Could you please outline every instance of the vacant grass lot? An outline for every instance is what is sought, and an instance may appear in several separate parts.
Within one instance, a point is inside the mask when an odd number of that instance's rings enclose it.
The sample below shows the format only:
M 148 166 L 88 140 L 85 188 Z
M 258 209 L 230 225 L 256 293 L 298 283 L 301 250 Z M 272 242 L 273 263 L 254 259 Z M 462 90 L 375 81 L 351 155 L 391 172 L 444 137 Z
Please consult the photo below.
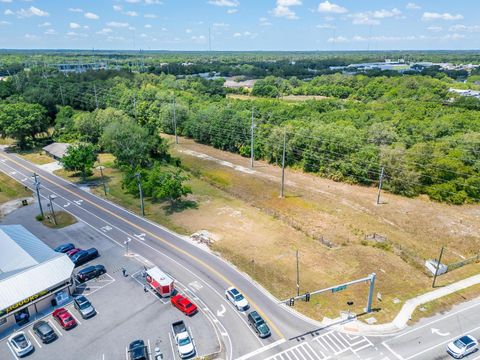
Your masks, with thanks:
M 31 162 L 38 165 L 42 165 L 50 163 L 56 161 L 51 157 L 47 155 L 46 155 L 44 151 L 40 149 L 34 149 L 36 150 L 31 150 L 19 152 L 19 155 Z
M 347 186 L 349 192 L 344 191 L 342 196 L 333 193 L 335 183 L 319 186 L 320 193 L 305 190 L 311 188 L 317 189 L 316 178 L 307 179 L 299 188 L 293 187 L 291 174 L 287 173 L 287 198 L 278 199 L 278 185 L 275 181 L 275 169 L 270 170 L 267 164 L 257 163 L 257 171 L 268 171 L 268 177 L 250 175 L 174 150 L 193 175 L 188 183 L 194 192 L 178 208 L 172 209 L 165 203 L 152 203 L 148 198 L 145 204 L 147 217 L 182 234 L 188 235 L 200 230 L 208 230 L 216 240 L 212 248 L 251 276 L 279 298 L 287 298 L 296 293 L 296 249 L 300 254 L 300 292 L 310 291 L 365 276 L 372 272 L 377 272 L 377 292 L 382 293 L 382 301 L 374 305 L 381 310 L 374 316 L 380 321 L 387 321 L 394 317 L 406 299 L 430 290 L 431 278 L 425 275 L 421 266 L 405 262 L 392 243 L 407 247 L 416 246 L 411 251 L 417 256 L 435 257 L 438 245 L 452 236 L 458 243 L 457 252 L 469 255 L 477 245 L 478 235 L 473 231 L 469 231 L 473 244 L 456 234 L 451 235 L 437 223 L 433 226 L 422 217 L 417 218 L 415 207 L 425 204 L 432 217 L 431 202 L 398 198 L 411 206 L 407 209 L 402 207 L 390 213 L 392 206 L 378 208 L 374 205 L 375 191 L 371 191 L 372 197 L 365 202 L 356 198 L 365 188 Z M 353 311 L 361 313 L 366 304 L 368 284 L 360 284 L 338 293 L 312 297 L 311 303 L 297 302 L 295 308 L 314 318 L 337 317 L 340 310 L 347 310 L 346 301 L 354 301 Z M 139 199 L 122 190 L 120 171 L 111 167 L 114 159 L 105 154 L 99 157 L 101 164 L 107 167 L 104 172 L 108 182 L 108 198 L 135 212 L 140 213 Z M 478 265 L 472 264 L 440 277 L 437 284 L 442 285 L 478 272 Z M 387 235 L 390 246 L 378 246 L 364 240 L 364 235 L 373 232 Z M 103 189 L 97 169 L 89 180 L 96 194 L 103 196 Z M 451 225 L 459 220 L 455 217 L 450 218 L 450 210 L 462 209 L 461 213 L 470 214 L 465 208 L 444 207 L 448 212 L 435 214 L 449 219 Z M 186 145 L 183 138 L 180 148 L 194 148 L 199 151 L 209 150 L 196 144 Z M 60 171 L 61 175 L 78 182 L 76 174 Z M 321 243 L 321 235 L 336 245 L 330 248 Z M 231 154 L 224 155 L 242 164 L 243 159 Z M 416 218 L 407 223 L 408 211 L 412 212 Z M 224 154 L 210 148 L 211 156 Z M 399 200 L 388 195 L 384 198 L 390 202 Z M 459 258 L 454 253 L 445 258 Z M 401 303 L 393 304 L 396 298 L 400 299 Z M 378 210 L 388 209 L 383 215 Z M 465 226 L 472 226 L 468 221 Z
M 8 201 L 14 200 L 19 198 L 32 196 L 32 194 L 29 190 L 25 190 L 24 186 L 15 181 L 8 176 L 1 172 L 0 173 L 0 205 Z

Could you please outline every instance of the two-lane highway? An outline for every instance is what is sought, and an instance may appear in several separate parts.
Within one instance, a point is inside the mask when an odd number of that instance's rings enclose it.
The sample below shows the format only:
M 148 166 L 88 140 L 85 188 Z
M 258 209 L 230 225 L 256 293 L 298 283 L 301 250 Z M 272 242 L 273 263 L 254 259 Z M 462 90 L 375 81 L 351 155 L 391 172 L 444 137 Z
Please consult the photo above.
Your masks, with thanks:
M 108 201 L 80 189 L 75 185 L 63 179 L 44 171 L 14 154 L 0 152 L 0 170 L 32 189 L 34 188 L 32 176 L 33 172 L 39 174 L 41 182 L 41 195 L 46 198 L 51 194 L 56 196 L 55 204 L 74 215 L 80 220 L 95 229 L 99 235 L 109 239 L 120 246 L 125 247 L 125 242 L 129 240 L 129 250 L 138 254 L 164 269 L 194 292 L 207 306 L 206 310 L 213 314 L 221 340 L 227 349 L 226 356 L 231 359 L 237 358 L 241 355 L 273 343 L 279 343 L 289 338 L 317 329 L 315 323 L 278 304 L 276 299 L 254 283 L 246 276 L 220 258 L 189 242 L 169 230 L 136 215 Z M 239 313 L 224 297 L 224 290 L 231 285 L 240 289 L 248 298 L 253 308 L 263 315 L 272 329 L 273 337 L 261 341 L 247 324 L 245 314 Z

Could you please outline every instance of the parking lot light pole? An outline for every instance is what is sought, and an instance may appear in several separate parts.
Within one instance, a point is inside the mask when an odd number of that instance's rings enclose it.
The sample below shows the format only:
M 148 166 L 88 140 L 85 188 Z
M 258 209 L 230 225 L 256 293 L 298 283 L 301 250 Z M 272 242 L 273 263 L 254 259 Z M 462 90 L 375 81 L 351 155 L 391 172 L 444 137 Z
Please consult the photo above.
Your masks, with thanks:
M 55 225 L 58 225 L 54 209 L 53 204 L 53 199 L 57 198 L 56 197 L 55 195 L 50 194 L 49 197 L 50 206 Z
M 105 180 L 103 172 L 104 166 L 99 166 L 95 168 L 98 169 L 100 171 L 101 175 L 102 182 L 105 196 L 107 196 L 107 192 Z

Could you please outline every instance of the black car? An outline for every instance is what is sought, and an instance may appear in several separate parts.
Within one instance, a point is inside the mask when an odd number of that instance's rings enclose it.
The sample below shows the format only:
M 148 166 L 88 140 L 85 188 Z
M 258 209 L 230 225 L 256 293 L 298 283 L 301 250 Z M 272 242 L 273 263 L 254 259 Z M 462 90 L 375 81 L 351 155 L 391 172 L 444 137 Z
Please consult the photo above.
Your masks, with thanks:
M 98 277 L 101 275 L 106 273 L 106 268 L 102 265 L 93 265 L 85 268 L 79 271 L 76 276 L 79 282 L 84 282 L 94 278 Z
M 71 243 L 68 243 L 57 246 L 54 250 L 55 252 L 66 253 L 66 252 L 74 249 L 76 247 Z
M 129 346 L 129 348 L 130 360 L 148 360 L 148 356 L 147 351 L 145 344 L 143 340 L 136 340 L 132 342 L 131 342 Z
M 271 335 L 270 329 L 264 320 L 256 311 L 253 311 L 248 314 L 248 321 L 260 338 L 265 338 Z
M 58 337 L 54 330 L 50 325 L 49 323 L 42 320 L 40 320 L 33 325 L 33 329 L 34 333 L 38 336 L 43 343 L 49 343 L 57 339 Z
M 71 259 L 73 263 L 74 263 L 76 267 L 86 263 L 87 262 L 99 256 L 98 250 L 94 248 L 91 248 L 86 250 L 82 250 L 76 253 Z

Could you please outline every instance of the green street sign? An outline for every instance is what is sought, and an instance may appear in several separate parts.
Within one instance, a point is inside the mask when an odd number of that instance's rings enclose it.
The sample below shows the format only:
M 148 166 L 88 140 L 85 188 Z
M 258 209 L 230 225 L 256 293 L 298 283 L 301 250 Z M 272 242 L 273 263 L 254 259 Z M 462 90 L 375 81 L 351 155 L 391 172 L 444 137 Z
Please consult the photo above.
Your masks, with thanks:
M 341 285 L 343 286 L 339 286 L 331 289 L 332 293 L 338 292 L 346 289 L 347 287 L 347 285 Z

